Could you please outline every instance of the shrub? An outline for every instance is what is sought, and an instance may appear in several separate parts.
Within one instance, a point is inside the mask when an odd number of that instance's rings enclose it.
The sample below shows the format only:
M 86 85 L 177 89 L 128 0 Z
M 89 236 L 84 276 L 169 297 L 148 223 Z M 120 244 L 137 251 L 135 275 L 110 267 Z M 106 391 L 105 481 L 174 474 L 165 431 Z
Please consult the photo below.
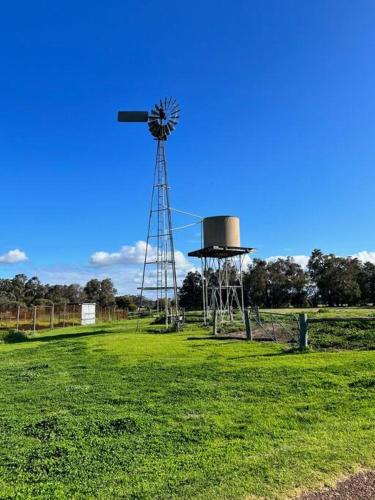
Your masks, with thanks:
M 29 340 L 28 336 L 26 332 L 18 331 L 13 330 L 15 331 L 10 331 L 3 334 L 3 339 L 4 343 L 11 343 L 24 342 L 28 340 Z

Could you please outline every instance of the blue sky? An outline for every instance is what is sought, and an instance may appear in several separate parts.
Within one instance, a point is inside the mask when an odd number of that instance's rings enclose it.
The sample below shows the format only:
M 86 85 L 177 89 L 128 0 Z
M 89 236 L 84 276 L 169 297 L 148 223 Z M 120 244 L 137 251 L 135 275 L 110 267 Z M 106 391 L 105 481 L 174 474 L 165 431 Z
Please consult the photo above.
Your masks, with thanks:
M 12 276 L 15 272 L 36 273 L 46 282 L 83 281 L 93 276 L 112 276 L 121 291 L 133 291 L 139 269 L 136 242 L 144 240 L 155 150 L 155 146 L 144 124 L 129 125 L 116 123 L 117 109 L 149 109 L 161 97 L 172 95 L 181 103 L 181 121 L 167 145 L 172 206 L 206 216 L 229 213 L 241 217 L 242 244 L 258 247 L 257 257 L 281 255 L 308 255 L 314 247 L 345 256 L 366 251 L 375 262 L 374 197 L 375 123 L 375 3 L 371 1 L 209 1 L 172 2 L 159 0 L 90 2 L 69 0 L 62 3 L 13 1 L 2 6 L 0 37 L 1 68 L 0 159 L 2 192 L 1 203 L 0 276 Z M 176 247 L 184 254 L 200 245 L 196 227 L 176 236 Z M 111 253 L 113 265 L 93 266 L 89 258 L 98 251 Z M 191 265 L 182 261 L 181 272 Z M 20 250 L 10 258 L 9 250 Z

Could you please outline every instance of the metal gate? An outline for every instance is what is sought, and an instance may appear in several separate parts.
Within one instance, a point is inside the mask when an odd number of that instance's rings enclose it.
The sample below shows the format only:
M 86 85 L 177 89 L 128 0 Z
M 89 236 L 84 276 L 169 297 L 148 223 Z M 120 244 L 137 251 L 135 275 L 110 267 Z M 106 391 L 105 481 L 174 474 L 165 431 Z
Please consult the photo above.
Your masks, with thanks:
M 252 338 L 255 340 L 259 340 L 280 342 L 293 343 L 297 343 L 299 338 L 299 328 L 298 315 L 293 313 L 279 313 L 269 310 L 261 311 L 256 307 L 254 308 L 250 308 L 249 312 L 252 325 Z

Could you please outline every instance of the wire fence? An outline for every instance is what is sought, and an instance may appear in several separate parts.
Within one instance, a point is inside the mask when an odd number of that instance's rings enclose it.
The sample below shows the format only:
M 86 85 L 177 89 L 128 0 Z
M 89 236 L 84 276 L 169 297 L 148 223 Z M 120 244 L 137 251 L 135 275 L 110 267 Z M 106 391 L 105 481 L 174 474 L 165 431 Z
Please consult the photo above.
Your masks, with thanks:
M 249 308 L 250 319 L 252 323 L 252 340 L 268 340 L 278 342 L 297 343 L 299 339 L 299 321 L 298 314 L 292 313 L 282 313 L 276 312 L 260 311 L 259 308 Z
M 326 310 L 311 311 L 307 313 L 300 310 L 260 310 L 257 306 L 245 310 L 243 315 L 235 310 L 232 319 L 223 324 L 218 314 L 215 322 L 210 320 L 208 324 L 212 327 L 212 333 L 219 338 L 228 334 L 233 338 L 261 341 L 268 341 L 289 344 L 291 349 L 304 350 L 308 348 L 315 350 L 348 349 L 353 350 L 360 349 L 375 350 L 375 309 L 363 311 L 368 316 L 353 316 L 352 310 L 346 312 L 348 316 L 338 317 L 332 315 L 338 311 Z M 187 311 L 185 315 L 185 323 L 204 323 L 204 316 L 202 311 Z
M 309 347 L 317 350 L 338 349 L 375 349 L 375 316 L 359 317 L 350 316 L 344 317 L 337 317 L 329 316 L 319 317 L 319 314 L 269 310 L 265 311 L 255 307 L 247 310 L 249 336 L 246 332 L 245 318 L 240 311 L 234 311 L 232 320 L 226 324 L 217 324 L 212 326 L 217 334 L 233 333 L 239 337 L 259 341 L 271 341 L 291 344 L 302 349 Z M 81 325 L 82 319 L 82 304 L 54 304 L 30 306 L 2 304 L 0 308 L 0 331 L 35 331 L 45 329 L 61 328 Z M 133 312 L 115 307 L 102 307 L 96 306 L 96 323 L 111 323 L 129 319 L 152 317 L 156 315 L 155 311 L 151 309 Z M 184 322 L 204 324 L 204 311 L 183 311 Z
M 81 325 L 82 314 L 80 304 L 68 304 L 66 305 L 54 304 L 48 305 L 27 306 L 15 305 L 11 306 L 7 305 L 0 305 L 0 330 L 33 331 L 44 329 L 49 329 L 72 326 Z M 114 307 L 100 307 L 96 306 L 96 322 L 99 323 L 113 322 L 128 319 L 129 315 L 128 310 Z

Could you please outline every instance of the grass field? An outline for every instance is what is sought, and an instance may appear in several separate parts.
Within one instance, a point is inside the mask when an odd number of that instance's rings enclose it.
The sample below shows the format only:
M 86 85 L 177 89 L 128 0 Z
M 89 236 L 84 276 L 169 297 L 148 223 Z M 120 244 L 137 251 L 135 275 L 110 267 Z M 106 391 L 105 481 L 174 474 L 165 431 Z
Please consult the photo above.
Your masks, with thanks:
M 322 307 L 320 308 L 289 308 L 267 309 L 261 309 L 260 312 L 273 312 L 285 314 L 297 314 L 301 312 L 307 312 L 308 317 L 317 318 L 344 317 L 350 318 L 353 317 L 375 317 L 375 307 Z
M 0 498 L 195 498 L 208 499 L 265 497 L 278 498 L 303 490 L 315 488 L 357 469 L 375 466 L 375 350 L 365 350 L 290 354 L 281 344 L 206 340 L 202 329 L 190 324 L 183 333 L 163 335 L 149 332 L 147 319 L 143 323 L 144 334 L 136 334 L 134 321 L 44 332 L 28 342 L 0 345 Z

